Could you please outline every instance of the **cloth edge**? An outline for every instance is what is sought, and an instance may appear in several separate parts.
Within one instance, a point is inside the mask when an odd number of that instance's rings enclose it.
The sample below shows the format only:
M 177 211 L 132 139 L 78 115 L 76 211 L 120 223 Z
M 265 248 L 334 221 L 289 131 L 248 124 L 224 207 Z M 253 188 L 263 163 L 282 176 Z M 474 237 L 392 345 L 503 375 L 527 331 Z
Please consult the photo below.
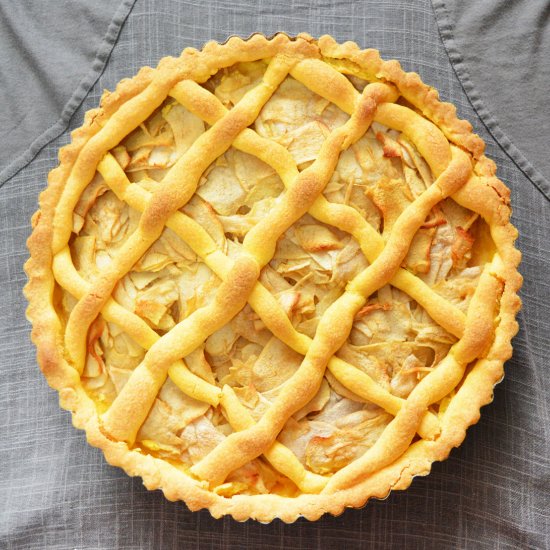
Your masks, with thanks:
M 37 137 L 31 143 L 27 149 L 0 172 L 0 188 L 21 170 L 31 162 L 42 149 L 65 132 L 68 128 L 72 117 L 85 99 L 104 70 L 119 36 L 123 25 L 132 10 L 136 0 L 122 0 L 109 25 L 90 68 L 80 81 L 69 99 L 64 106 L 60 116 L 56 121 Z
M 455 73 L 469 101 L 487 130 L 510 159 L 535 186 L 547 200 L 550 200 L 550 183 L 524 155 L 501 128 L 498 120 L 485 105 L 473 83 L 463 58 L 454 40 L 453 27 L 450 20 L 443 0 L 431 0 L 436 22 L 443 45 Z

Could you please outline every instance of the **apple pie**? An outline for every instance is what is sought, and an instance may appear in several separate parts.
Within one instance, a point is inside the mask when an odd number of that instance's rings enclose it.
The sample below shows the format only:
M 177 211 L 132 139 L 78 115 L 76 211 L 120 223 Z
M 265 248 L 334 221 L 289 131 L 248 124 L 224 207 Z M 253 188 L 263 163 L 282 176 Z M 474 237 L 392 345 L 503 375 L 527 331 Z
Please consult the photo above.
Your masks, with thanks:
M 87 112 L 83 126 L 72 133 L 72 143 L 62 148 L 33 220 L 26 292 L 40 368 L 92 445 L 103 450 L 107 461 L 194 510 L 207 508 L 215 518 L 228 514 L 239 520 L 314 520 L 409 486 L 414 475 L 425 475 L 463 441 L 467 427 L 479 420 L 480 407 L 490 402 L 517 329 L 520 253 L 513 247 L 517 232 L 510 222 L 509 190 L 495 175 L 495 164 L 484 156 L 484 143 L 417 74 L 404 72 L 397 61 L 382 61 L 377 51 L 323 37 L 276 35 L 270 39 L 256 33 L 247 40 L 233 37 L 224 44 L 209 43 L 200 51 L 186 48 L 179 58 L 163 58 L 156 69 L 146 67 L 102 96 L 100 107 Z

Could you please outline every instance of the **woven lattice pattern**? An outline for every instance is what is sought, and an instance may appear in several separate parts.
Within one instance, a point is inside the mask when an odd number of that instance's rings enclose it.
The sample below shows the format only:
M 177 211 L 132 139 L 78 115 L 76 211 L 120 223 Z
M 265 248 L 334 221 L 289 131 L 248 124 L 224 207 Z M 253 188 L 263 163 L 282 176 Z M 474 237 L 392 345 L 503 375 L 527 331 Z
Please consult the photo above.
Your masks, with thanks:
M 74 305 L 63 322 L 55 320 L 63 340 L 62 400 L 76 412 L 76 424 L 87 428 L 91 442 L 110 441 L 107 459 L 143 476 L 143 468 L 119 455 L 132 446 L 168 377 L 186 396 L 222 411 L 233 431 L 182 475 L 191 489 L 161 481 L 161 472 L 143 477 L 150 486 L 162 486 L 169 498 L 185 498 L 191 507 L 216 506 L 229 475 L 261 455 L 309 499 L 351 490 L 353 496 L 345 504 L 357 505 L 369 496 L 382 496 L 393 486 L 399 486 L 402 472 L 425 473 L 432 461 L 446 454 L 436 446 L 444 432 L 454 433 L 454 423 L 470 394 L 458 391 L 467 371 L 471 377 L 501 358 L 490 357 L 507 270 L 504 256 L 514 253 L 500 190 L 488 184 L 491 175 L 481 158 L 475 136 L 413 75 L 406 75 L 392 63 L 383 64 L 374 53 L 324 39 L 318 43 L 279 36 L 270 41 L 258 36 L 246 42 L 231 40 L 227 46 L 209 45 L 202 52 L 186 51 L 179 60 L 165 59 L 155 71 L 147 70 L 105 100 L 110 106 L 88 116 L 90 125 L 97 121 L 66 169 L 50 229 L 54 282 L 73 297 Z M 436 367 L 426 372 L 405 398 L 396 396 L 363 371 L 336 354 L 350 336 L 355 319 L 370 297 L 388 284 L 408 295 L 456 341 Z M 279 239 L 305 214 L 354 237 L 368 263 L 323 313 L 312 337 L 297 330 L 280 302 L 260 280 L 261 271 L 273 259 Z M 351 205 L 329 202 L 324 194 L 342 153 L 364 136 L 374 123 L 400 132 L 411 142 L 427 164 L 434 181 L 410 202 L 382 235 Z M 302 356 L 300 364 L 258 420 L 253 418 L 232 388 L 193 372 L 183 359 L 231 321 L 248 304 L 274 337 Z M 349 392 L 389 413 L 392 419 L 367 451 L 329 476 L 308 469 L 295 453 L 276 439 L 290 418 L 314 399 L 327 372 Z M 115 300 L 116 288 L 167 228 L 174 232 L 220 280 L 208 302 L 162 333 Z M 202 224 L 182 210 L 195 194 L 206 169 L 231 148 L 255 157 L 275 170 L 285 188 L 271 210 L 246 232 L 237 255 L 224 252 Z M 448 197 L 483 219 L 491 233 L 479 246 L 482 270 L 466 313 L 403 266 L 413 240 L 434 210 Z M 287 148 L 250 128 L 283 82 L 291 77 L 350 116 L 345 123 L 329 131 L 314 160 L 301 169 Z M 129 179 L 116 156 L 116 146 L 169 98 L 203 121 L 207 128 L 167 170 L 158 186 L 149 189 Z M 75 266 L 71 240 L 75 207 L 97 172 L 115 196 L 141 215 L 135 229 L 117 251 L 117 255 L 93 278 L 85 278 Z M 77 400 L 85 399 L 78 383 L 90 352 L 90 339 L 101 327 L 101 320 L 120 326 L 146 352 L 107 410 L 78 412 Z M 230 110 L 202 84 L 220 68 L 263 59 L 267 67 L 261 78 Z M 366 491 L 354 489 L 406 457 L 399 474 Z M 346 75 L 354 75 L 370 82 L 359 92 Z M 246 504 L 233 515 L 249 517 L 255 504 Z M 445 410 L 436 415 L 430 406 L 447 397 Z M 268 496 L 263 496 L 258 509 L 272 506 Z M 276 511 L 259 514 L 265 519 L 285 513 Z M 462 425 L 449 444 L 459 443 Z M 425 459 L 424 449 L 432 445 L 434 454 Z M 200 497 L 193 496 L 192 486 L 201 490 Z

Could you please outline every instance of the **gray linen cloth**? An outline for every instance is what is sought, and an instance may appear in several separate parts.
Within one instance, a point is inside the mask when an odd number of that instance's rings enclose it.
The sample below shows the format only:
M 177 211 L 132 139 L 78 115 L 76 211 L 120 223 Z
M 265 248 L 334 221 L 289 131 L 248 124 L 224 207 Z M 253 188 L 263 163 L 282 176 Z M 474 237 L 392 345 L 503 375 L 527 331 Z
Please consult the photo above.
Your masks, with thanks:
M 0 547 L 17 549 L 114 548 L 473 548 L 550 548 L 549 499 L 549 385 L 546 360 L 550 356 L 548 283 L 550 207 L 541 190 L 548 191 L 548 170 L 544 160 L 549 129 L 532 116 L 532 109 L 547 107 L 543 89 L 506 108 L 505 84 L 499 78 L 504 56 L 512 57 L 504 39 L 501 53 L 492 50 L 491 69 L 484 68 L 470 51 L 466 33 L 456 37 L 457 21 L 465 16 L 459 5 L 436 0 L 435 7 L 427 0 L 358 1 L 342 0 L 309 1 L 197 0 L 145 0 L 102 3 L 79 12 L 75 3 L 68 19 L 61 14 L 66 1 L 34 2 L 42 7 L 37 16 L 31 9 L 21 15 L 13 6 L 34 4 L 0 0 L 0 81 L 2 148 L 10 153 L 0 157 L 0 289 L 2 298 L 0 321 Z M 499 164 L 499 176 L 513 190 L 514 222 L 521 232 L 518 244 L 523 253 L 523 306 L 513 359 L 506 365 L 506 379 L 496 388 L 494 403 L 483 409 L 481 421 L 469 430 L 464 444 L 445 462 L 435 464 L 429 477 L 415 479 L 409 491 L 393 493 L 386 501 L 371 501 L 363 510 L 349 510 L 339 517 L 325 517 L 313 524 L 301 519 L 292 526 L 276 521 L 267 526 L 252 522 L 238 523 L 229 518 L 215 520 L 206 512 L 190 513 L 183 503 L 169 503 L 159 491 L 147 492 L 139 481 L 106 464 L 101 452 L 87 445 L 84 434 L 72 428 L 69 414 L 59 409 L 55 392 L 49 389 L 38 369 L 24 314 L 26 304 L 21 292 L 26 280 L 22 267 L 27 255 L 25 244 L 39 192 L 44 188 L 48 171 L 56 165 L 58 148 L 69 141 L 69 130 L 80 125 L 85 111 L 97 105 L 103 89 L 112 89 L 121 78 L 133 75 L 143 65 L 155 65 L 163 55 L 177 55 L 184 46 L 200 47 L 207 39 L 224 40 L 231 34 L 246 36 L 255 31 L 271 34 L 279 30 L 290 33 L 331 34 L 340 41 L 351 39 L 363 46 L 379 48 L 385 58 L 399 58 L 406 70 L 415 70 L 467 119 L 487 142 L 487 154 Z M 483 32 L 489 33 L 502 12 L 494 3 L 466 2 L 470 21 L 484 16 Z M 536 49 L 548 44 L 548 26 L 537 20 L 537 34 L 525 32 Z M 40 28 L 50 29 L 51 42 L 38 44 L 34 37 L 32 17 L 40 17 Z M 532 132 L 515 133 L 513 121 L 530 115 Z M 18 93 L 7 78 L 30 82 L 29 94 Z M 530 141 L 541 130 L 546 144 L 542 157 Z M 22 75 L 9 74 L 8 42 Z M 532 66 L 547 75 L 549 51 Z M 490 69 L 492 88 L 479 84 L 479 75 Z M 34 107 L 28 121 L 18 122 L 25 104 Z M 525 10 L 539 9 L 540 2 L 520 2 Z M 57 55 L 60 65 L 52 67 L 47 54 Z M 533 25 L 533 18 L 522 17 L 518 24 Z M 63 20 L 73 31 L 64 34 Z M 15 36 L 7 39 L 7 26 Z M 538 16 L 548 13 L 548 3 Z

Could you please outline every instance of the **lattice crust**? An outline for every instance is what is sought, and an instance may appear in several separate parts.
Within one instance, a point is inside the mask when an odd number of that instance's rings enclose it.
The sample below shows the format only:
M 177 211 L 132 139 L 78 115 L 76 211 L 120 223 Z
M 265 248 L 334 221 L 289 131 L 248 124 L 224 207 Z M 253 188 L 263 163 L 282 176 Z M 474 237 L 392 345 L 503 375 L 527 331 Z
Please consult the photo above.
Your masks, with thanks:
M 414 475 L 424 475 L 464 439 L 466 428 L 478 420 L 480 407 L 489 402 L 511 351 L 521 281 L 507 189 L 495 176 L 495 165 L 483 155 L 484 142 L 414 73 L 404 73 L 396 61 L 382 62 L 376 50 L 359 50 L 355 44 L 279 34 L 269 40 L 260 35 L 184 51 L 178 59 L 164 58 L 156 69 L 145 68 L 102 98 L 101 107 L 86 114 L 84 126 L 74 132 L 72 144 L 60 150 L 60 166 L 52 172 L 33 222 L 26 292 L 40 367 L 92 445 L 102 448 L 108 461 L 143 479 L 149 489 L 161 488 L 169 500 L 183 499 L 191 509 L 208 508 L 216 518 L 227 513 L 239 520 L 314 519 L 409 486 Z

